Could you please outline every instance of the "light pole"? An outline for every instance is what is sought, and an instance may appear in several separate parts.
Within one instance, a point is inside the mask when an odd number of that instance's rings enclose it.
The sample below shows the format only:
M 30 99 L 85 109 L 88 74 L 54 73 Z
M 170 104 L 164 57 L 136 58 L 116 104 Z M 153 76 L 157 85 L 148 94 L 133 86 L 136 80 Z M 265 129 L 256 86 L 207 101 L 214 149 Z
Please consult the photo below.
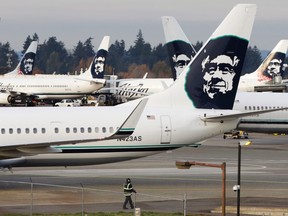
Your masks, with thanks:
M 194 165 L 201 166 L 212 167 L 216 168 L 220 168 L 222 171 L 222 215 L 225 216 L 226 212 L 226 163 L 224 162 L 221 164 L 212 164 L 199 162 L 191 161 L 176 161 L 176 164 L 177 168 L 182 169 L 190 169 L 191 166 L 196 166 Z
M 236 191 L 237 191 L 237 216 L 240 216 L 240 198 L 241 182 L 241 147 L 243 146 L 247 146 L 251 144 L 252 142 L 248 140 L 245 140 L 238 142 L 238 164 L 237 185 L 234 185 L 233 190 Z

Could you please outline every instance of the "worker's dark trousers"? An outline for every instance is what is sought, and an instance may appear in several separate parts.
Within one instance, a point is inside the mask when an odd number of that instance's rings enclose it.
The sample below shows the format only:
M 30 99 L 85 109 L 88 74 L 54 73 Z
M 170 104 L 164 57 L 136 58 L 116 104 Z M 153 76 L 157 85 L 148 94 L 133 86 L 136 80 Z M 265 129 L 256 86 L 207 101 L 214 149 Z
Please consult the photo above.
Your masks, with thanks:
M 128 203 L 129 202 L 131 209 L 134 209 L 134 204 L 133 204 L 131 196 L 126 196 L 125 199 L 123 206 L 123 208 L 128 208 L 126 207 Z

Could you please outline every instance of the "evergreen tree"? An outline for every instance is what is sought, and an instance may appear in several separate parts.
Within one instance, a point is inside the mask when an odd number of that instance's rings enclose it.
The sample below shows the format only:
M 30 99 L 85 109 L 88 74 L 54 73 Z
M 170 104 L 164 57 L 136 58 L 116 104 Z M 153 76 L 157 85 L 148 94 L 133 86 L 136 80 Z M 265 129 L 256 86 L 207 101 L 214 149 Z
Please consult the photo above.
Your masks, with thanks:
M 134 43 L 134 46 L 130 46 L 130 48 L 128 52 L 129 53 L 129 57 L 133 61 L 129 63 L 144 64 L 149 64 L 149 56 L 151 55 L 151 51 L 152 49 L 150 44 L 149 43 L 145 43 L 145 41 L 143 37 L 141 29 L 140 29 L 137 35 L 137 37 Z
M 126 70 L 127 72 L 128 64 L 127 57 L 125 49 L 125 43 L 122 39 L 120 42 L 117 40 L 109 47 L 107 58 L 107 65 L 109 65 L 113 68 L 113 72 L 118 72 Z
M 203 46 L 203 42 L 201 41 L 197 41 L 196 44 L 193 45 L 192 43 L 192 45 L 196 52 L 198 52 L 201 48 Z
M 93 57 L 94 57 L 95 54 L 94 47 L 92 44 L 92 39 L 94 38 L 89 37 L 84 43 L 84 50 L 83 57 L 81 58 L 87 59 Z
M 74 48 L 73 52 L 72 56 L 73 55 L 74 66 L 76 66 L 77 67 L 82 59 L 85 59 L 83 58 L 84 54 L 84 45 L 80 40 L 75 48 Z
M 24 42 L 23 47 L 23 51 L 22 49 L 21 53 L 24 54 L 30 45 L 32 41 L 38 41 L 39 39 L 38 35 L 35 33 L 34 34 L 32 37 L 32 39 L 30 35 L 29 35 Z
M 46 62 L 46 69 L 47 73 L 55 73 L 59 71 L 60 71 L 61 67 L 61 62 L 59 57 L 59 53 L 55 52 L 52 52 Z
M 250 73 L 254 71 L 259 67 L 262 62 L 262 60 L 261 53 L 257 47 L 258 46 L 254 46 L 253 49 L 250 45 L 247 50 L 246 55 L 244 61 L 243 69 L 242 71 L 242 75 L 246 73 Z
M 109 69 L 110 73 L 116 73 L 120 78 L 126 77 L 137 78 L 129 76 L 132 74 L 141 77 L 147 72 L 150 72 L 149 77 L 171 77 L 171 71 L 168 60 L 167 47 L 160 44 L 152 48 L 150 44 L 145 42 L 141 29 L 140 29 L 133 44 L 135 45 L 129 47 L 127 52 L 124 39 L 120 41 L 116 40 L 109 48 L 106 71 Z M 92 39 L 90 36 L 84 43 L 79 41 L 70 55 L 66 49 L 63 42 L 57 41 L 57 37 L 51 37 L 42 44 L 39 44 L 36 57 L 36 65 L 34 69 L 38 73 L 54 73 L 52 72 L 63 73 L 79 71 L 81 68 L 86 69 L 90 64 L 95 53 L 92 43 Z M 19 58 L 15 51 L 11 50 L 9 42 L 5 43 L 0 43 L 0 73 L 8 72 L 11 68 L 7 68 L 7 53 L 11 55 L 12 68 L 18 64 Z M 248 47 L 244 64 L 243 71 L 248 72 L 253 72 L 262 62 L 260 51 L 255 45 L 254 47 Z M 22 54 L 26 51 L 32 40 L 38 40 L 38 36 L 35 32 L 34 36 L 29 36 L 24 40 Z M 197 52 L 202 47 L 203 42 L 198 41 L 193 46 Z M 131 73 L 130 75 L 124 73 Z
M 18 63 L 19 59 L 17 53 L 13 50 L 11 49 L 9 41 L 5 43 L 0 43 L 0 73 L 3 74 L 8 72 L 15 68 Z
M 56 37 L 51 37 L 41 45 L 40 44 L 39 49 L 37 53 L 37 57 L 39 54 L 39 59 L 36 63 L 40 70 L 41 70 L 45 73 L 51 73 L 56 72 L 61 74 L 65 74 L 72 69 L 67 67 L 68 58 L 68 54 L 67 50 L 66 50 L 63 42 L 58 42 Z M 59 59 L 60 63 L 55 66 L 50 66 L 51 62 L 56 62 L 54 61 L 59 61 L 55 59 Z M 49 63 L 46 62 L 49 60 Z

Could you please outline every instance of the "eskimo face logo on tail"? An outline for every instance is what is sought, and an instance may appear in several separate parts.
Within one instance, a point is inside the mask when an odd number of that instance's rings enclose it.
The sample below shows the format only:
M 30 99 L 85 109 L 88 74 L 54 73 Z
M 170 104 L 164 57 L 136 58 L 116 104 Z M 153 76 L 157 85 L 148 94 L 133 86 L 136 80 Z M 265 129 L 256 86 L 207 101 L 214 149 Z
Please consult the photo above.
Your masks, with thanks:
M 285 58 L 285 55 L 281 53 L 283 55 L 282 59 L 279 55 L 275 56 L 274 57 L 269 63 L 267 67 L 267 69 L 265 73 L 268 77 L 272 78 L 276 76 L 282 76 L 284 71 L 283 70 L 283 60 L 281 60 Z
M 238 57 L 234 56 L 234 59 L 231 59 L 231 57 L 226 55 L 220 55 L 215 58 L 211 60 L 209 55 L 203 62 L 202 67 L 204 74 L 203 78 L 205 82 L 203 86 L 203 92 L 207 94 L 212 100 L 216 94 L 225 94 L 232 90 L 233 88 L 233 79 L 235 75 L 235 73 L 234 68 L 238 65 L 239 59 Z
M 28 52 L 30 53 L 26 53 L 21 62 L 19 72 L 18 70 L 18 74 L 31 75 L 32 75 L 32 73 L 34 66 L 35 56 L 36 54 L 32 52 Z
M 170 63 L 172 67 L 173 79 L 176 80 L 178 76 L 182 73 L 185 68 L 196 54 L 193 50 L 191 44 L 187 43 L 183 41 L 174 41 L 167 43 L 167 45 Z
M 93 78 L 97 78 L 102 79 L 104 78 L 105 64 L 107 56 L 107 51 L 102 49 L 100 51 L 99 49 L 96 55 L 93 60 L 93 63 L 91 69 L 91 74 Z
M 189 97 L 192 101 L 195 107 L 200 108 L 230 109 L 232 110 L 237 89 L 245 55 L 248 43 L 248 41 L 236 37 L 226 36 L 227 37 L 218 38 L 209 42 L 190 66 L 190 69 L 187 75 L 186 80 L 185 88 Z
M 283 76 L 284 70 L 285 70 L 283 66 L 284 60 L 286 56 L 286 54 L 278 52 L 277 51 L 274 55 L 270 55 L 272 56 L 266 61 L 265 62 L 258 71 L 258 79 L 259 81 L 266 80 L 268 81 L 273 79 L 274 77 L 279 76 Z

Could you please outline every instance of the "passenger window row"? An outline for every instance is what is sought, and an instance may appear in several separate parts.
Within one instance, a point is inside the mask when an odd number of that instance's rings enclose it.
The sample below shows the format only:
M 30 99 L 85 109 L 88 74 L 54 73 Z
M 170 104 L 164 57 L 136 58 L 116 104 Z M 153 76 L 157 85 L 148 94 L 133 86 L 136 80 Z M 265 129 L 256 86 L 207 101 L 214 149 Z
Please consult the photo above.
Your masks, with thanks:
M 273 106 L 274 107 L 268 106 L 245 106 L 244 109 L 247 110 L 266 110 L 271 109 L 282 108 L 284 107 L 275 106 L 277 107 Z M 284 111 L 286 111 L 285 109 Z
M 105 127 L 100 128 L 98 127 L 93 127 L 95 128 L 90 127 L 84 128 L 86 127 L 81 127 L 79 128 L 75 127 L 69 128 L 71 127 L 66 127 L 65 129 L 65 133 L 69 134 L 70 133 L 100 133 L 100 131 L 103 133 L 108 133 L 106 132 L 113 133 L 117 130 L 119 129 L 117 127 L 116 130 L 112 127 L 109 127 L 108 129 Z M 1 134 L 22 134 L 20 133 L 29 134 L 39 134 L 37 133 L 45 134 L 46 132 L 46 128 L 24 128 L 26 129 L 18 128 L 1 128 Z M 56 127 L 54 127 L 54 133 L 57 134 L 60 132 L 60 128 Z

